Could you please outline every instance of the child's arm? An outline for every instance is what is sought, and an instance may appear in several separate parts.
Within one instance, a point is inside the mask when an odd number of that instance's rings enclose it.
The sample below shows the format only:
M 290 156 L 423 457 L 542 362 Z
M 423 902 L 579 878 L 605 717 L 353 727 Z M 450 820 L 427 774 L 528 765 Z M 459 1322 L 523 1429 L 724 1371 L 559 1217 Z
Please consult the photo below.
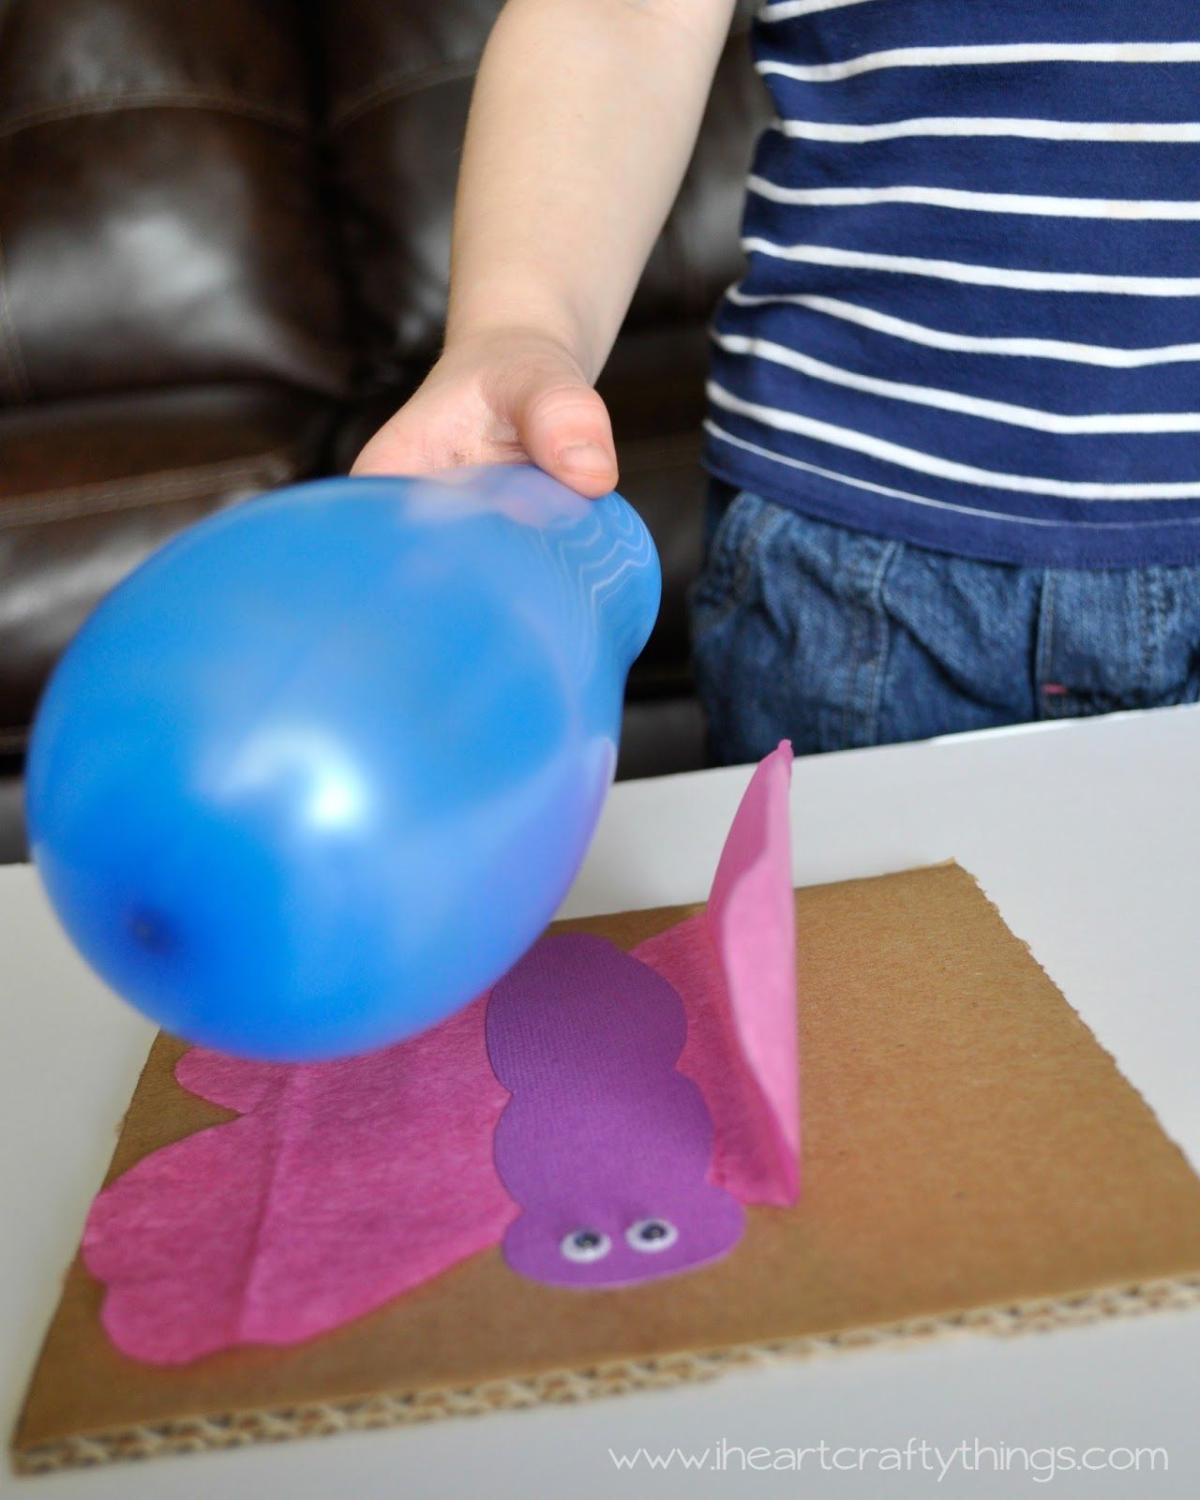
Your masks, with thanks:
M 642 269 L 685 171 L 735 0 L 508 0 L 485 49 L 471 107 L 456 203 L 449 314 L 443 355 L 423 385 L 368 443 L 355 463 L 355 473 L 410 473 L 467 463 L 530 459 L 583 493 L 600 496 L 616 482 L 616 462 L 608 414 L 591 386 L 610 350 Z

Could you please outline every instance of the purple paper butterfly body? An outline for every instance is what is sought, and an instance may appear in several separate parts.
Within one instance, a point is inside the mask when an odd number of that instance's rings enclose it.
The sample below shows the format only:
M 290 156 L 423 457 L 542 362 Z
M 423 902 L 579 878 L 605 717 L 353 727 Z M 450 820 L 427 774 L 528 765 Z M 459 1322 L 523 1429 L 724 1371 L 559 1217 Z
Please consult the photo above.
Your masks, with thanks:
M 486 1019 L 487 1046 L 495 1075 L 513 1094 L 495 1129 L 493 1153 L 500 1180 L 523 1212 L 507 1228 L 503 1246 L 509 1266 L 537 1280 L 573 1286 L 618 1285 L 683 1270 L 729 1251 L 743 1232 L 744 1208 L 729 1192 L 709 1181 L 715 1128 L 700 1088 L 675 1069 L 688 1033 L 683 1001 L 673 987 L 650 967 L 602 939 L 581 933 L 544 938 L 491 992 Z

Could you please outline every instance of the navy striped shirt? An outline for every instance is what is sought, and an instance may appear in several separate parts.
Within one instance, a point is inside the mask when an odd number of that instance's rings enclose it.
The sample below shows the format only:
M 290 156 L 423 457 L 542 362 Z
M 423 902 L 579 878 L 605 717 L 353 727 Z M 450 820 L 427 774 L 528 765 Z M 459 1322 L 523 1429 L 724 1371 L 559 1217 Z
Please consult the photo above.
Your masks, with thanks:
M 756 147 L 743 221 L 747 274 L 726 293 L 715 317 L 705 461 L 719 477 L 820 518 L 962 555 L 1033 565 L 1095 566 L 1200 562 L 1200 0 L 776 0 L 761 7 L 754 30 L 755 59 L 778 112 Z

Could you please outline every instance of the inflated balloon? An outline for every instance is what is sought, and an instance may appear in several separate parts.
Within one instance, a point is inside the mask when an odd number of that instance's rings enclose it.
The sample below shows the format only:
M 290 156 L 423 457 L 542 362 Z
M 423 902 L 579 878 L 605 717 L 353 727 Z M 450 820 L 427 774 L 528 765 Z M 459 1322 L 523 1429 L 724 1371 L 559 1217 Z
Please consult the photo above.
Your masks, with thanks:
M 98 607 L 59 663 L 38 710 L 26 775 L 32 854 L 56 912 L 83 956 L 117 992 L 179 1036 L 253 1058 L 311 1061 L 385 1045 L 438 1021 L 496 980 L 535 939 L 563 897 L 585 853 L 613 774 L 625 676 L 654 623 L 661 589 L 657 555 L 641 519 L 616 493 L 588 503 L 534 468 L 501 466 L 439 480 L 339 479 L 301 485 L 236 506 L 189 529 L 138 569 Z

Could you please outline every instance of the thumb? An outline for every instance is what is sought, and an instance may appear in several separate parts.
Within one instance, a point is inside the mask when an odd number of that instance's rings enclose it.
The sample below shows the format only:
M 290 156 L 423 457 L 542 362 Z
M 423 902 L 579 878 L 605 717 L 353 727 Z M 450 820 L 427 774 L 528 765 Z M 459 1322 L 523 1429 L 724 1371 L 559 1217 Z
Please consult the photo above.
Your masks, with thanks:
M 588 498 L 598 498 L 613 489 L 619 476 L 610 419 L 605 404 L 595 390 L 571 370 L 549 371 L 541 368 L 519 378 L 510 394 L 509 411 L 518 439 L 534 463 L 555 478 Z

